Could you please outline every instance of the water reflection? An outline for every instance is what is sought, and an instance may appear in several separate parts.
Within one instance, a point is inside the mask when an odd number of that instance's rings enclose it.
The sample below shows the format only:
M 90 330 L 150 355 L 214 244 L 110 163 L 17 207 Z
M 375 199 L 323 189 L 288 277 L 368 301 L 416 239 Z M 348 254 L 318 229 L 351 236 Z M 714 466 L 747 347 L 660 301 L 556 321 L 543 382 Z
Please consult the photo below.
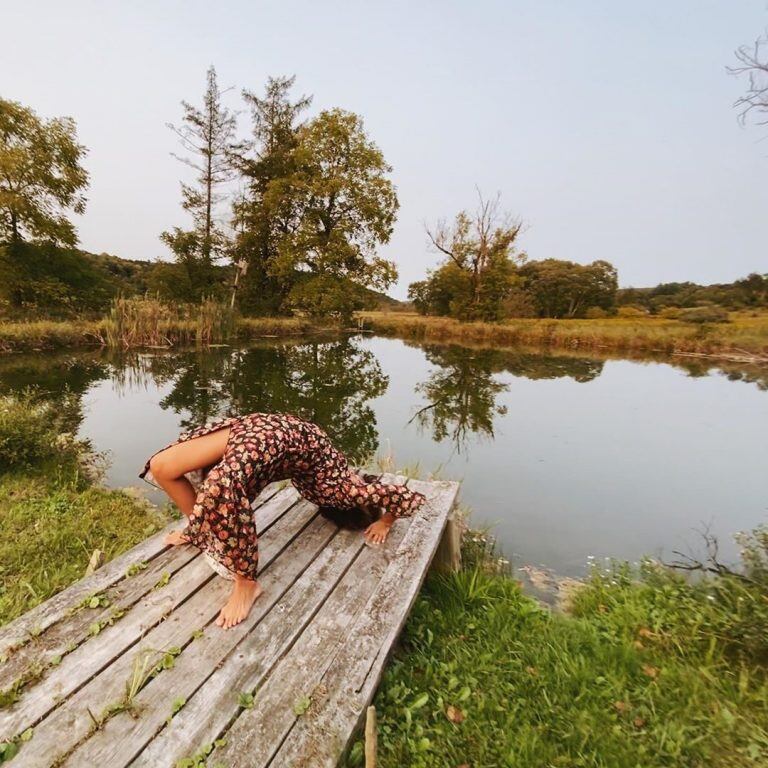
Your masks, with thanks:
M 218 417 L 257 411 L 289 411 L 320 424 L 351 459 L 361 461 L 375 452 L 378 444 L 375 413 L 369 402 L 385 393 L 389 382 L 374 354 L 361 346 L 359 338 L 345 338 L 297 344 L 266 345 L 245 349 L 219 347 L 202 350 L 147 352 L 81 351 L 71 354 L 9 356 L 0 360 L 0 392 L 18 391 L 36 385 L 44 397 L 56 401 L 66 390 L 81 396 L 97 381 L 110 379 L 115 391 L 122 396 L 141 390 L 158 389 L 165 393 L 159 401 L 159 408 L 179 414 L 180 427 L 188 429 Z
M 385 393 L 390 381 L 374 354 L 360 338 L 348 337 L 296 342 L 266 342 L 245 348 L 222 346 L 203 349 L 135 351 L 83 350 L 57 353 L 10 355 L 0 358 L 0 392 L 18 391 L 33 384 L 47 397 L 55 401 L 68 391 L 82 397 L 97 381 L 110 380 L 116 392 L 124 396 L 140 390 L 160 389 L 164 392 L 158 406 L 179 416 L 180 428 L 189 429 L 215 418 L 254 411 L 289 411 L 319 423 L 354 461 L 365 461 L 378 447 L 376 415 L 369 402 Z M 578 383 L 590 382 L 601 375 L 606 359 L 580 357 L 574 352 L 553 354 L 410 342 L 406 345 L 420 349 L 432 368 L 427 378 L 416 384 L 415 390 L 427 403 L 416 409 L 408 423 L 414 423 L 435 442 L 450 441 L 458 454 L 466 451 L 474 438 L 494 438 L 494 421 L 507 414 L 508 406 L 498 401 L 511 387 L 501 374 L 533 380 L 569 378 Z M 730 380 L 755 384 L 760 390 L 768 390 L 768 373 L 764 367 L 721 364 L 716 369 Z M 694 379 L 710 375 L 713 367 L 711 361 L 684 358 L 674 362 Z
M 712 520 L 725 546 L 733 531 L 749 529 L 765 517 L 768 496 L 764 468 L 768 459 L 765 426 L 768 373 L 765 367 L 715 363 L 706 359 L 585 354 L 577 350 L 540 352 L 405 343 L 396 339 L 320 337 L 263 341 L 251 346 L 121 353 L 95 349 L 0 356 L 0 394 L 36 384 L 52 402 L 59 402 L 67 391 L 75 393 L 82 405 L 73 428 L 111 458 L 105 481 L 114 488 L 132 485 L 146 489 L 136 476 L 148 455 L 186 429 L 222 415 L 261 410 L 297 412 L 319 423 L 354 461 L 362 461 L 377 450 L 394 452 L 397 462 L 462 480 L 462 501 L 475 511 L 477 525 L 492 525 L 507 553 L 525 562 L 544 563 L 563 573 L 580 574 L 588 554 L 633 559 L 668 548 L 680 549 L 699 541 L 693 531 Z
M 508 391 L 510 385 L 499 379 L 498 374 L 505 373 L 530 379 L 549 379 L 569 377 L 578 382 L 588 382 L 599 376 L 603 368 L 603 361 L 575 357 L 535 354 L 508 350 L 474 349 L 458 346 L 426 346 L 421 346 L 428 361 L 436 368 L 425 381 L 417 385 L 416 390 L 429 402 L 416 411 L 411 420 L 416 422 L 422 430 L 430 430 L 434 441 L 439 442 L 450 438 L 459 454 L 465 450 L 470 436 L 494 437 L 494 417 L 507 414 L 508 406 L 496 403 L 499 395 Z

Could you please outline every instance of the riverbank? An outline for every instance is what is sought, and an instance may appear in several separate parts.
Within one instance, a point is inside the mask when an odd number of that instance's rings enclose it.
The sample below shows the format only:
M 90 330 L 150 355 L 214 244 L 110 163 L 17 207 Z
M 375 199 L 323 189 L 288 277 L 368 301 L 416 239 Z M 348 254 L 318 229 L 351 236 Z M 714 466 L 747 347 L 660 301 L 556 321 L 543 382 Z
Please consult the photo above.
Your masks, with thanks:
M 68 347 L 109 346 L 110 319 L 105 319 L 63 321 L 43 320 L 23 322 L 0 321 L 0 352 L 38 351 Z M 234 338 L 239 339 L 274 337 L 287 337 L 338 329 L 330 324 L 322 324 L 303 318 L 275 318 L 269 317 L 257 318 L 245 317 L 234 320 Z M 157 346 L 168 347 L 179 344 L 196 343 L 197 323 L 193 320 L 175 320 L 162 323 L 157 330 Z
M 729 322 L 698 325 L 662 317 L 551 320 L 537 319 L 518 319 L 497 323 L 463 323 L 450 318 L 423 316 L 413 313 L 362 312 L 358 316 L 360 328 L 377 334 L 419 341 L 489 346 L 553 348 L 583 352 L 711 358 L 735 363 L 758 364 L 768 363 L 768 313 L 731 313 Z M 202 342 L 213 343 L 260 338 L 279 338 L 340 331 L 342 326 L 332 320 L 322 321 L 307 317 L 232 317 L 230 322 L 220 322 L 214 317 L 195 318 L 180 316 L 158 317 L 146 312 L 139 321 L 146 326 L 136 333 L 126 332 L 122 318 L 118 329 L 112 317 L 90 320 L 72 320 L 0 321 L 0 353 L 86 346 L 148 346 L 167 347 Z
M 54 405 L 26 398 L 2 397 L 0 401 L 0 574 L 0 626 L 25 612 L 83 576 L 92 552 L 99 548 L 108 561 L 168 524 L 166 515 L 139 497 L 123 491 L 107 489 L 99 483 L 87 446 L 71 438 L 72 418 L 67 397 Z
M 375 698 L 379 724 L 379 762 L 381 768 L 449 766 L 506 766 L 524 768 L 551 766 L 594 768 L 696 766 L 711 768 L 756 768 L 768 762 L 768 677 L 766 673 L 768 614 L 766 603 L 766 533 L 752 539 L 753 584 L 732 575 L 708 579 L 692 584 L 670 570 L 648 564 L 635 573 L 626 564 L 595 572 L 586 585 L 576 591 L 567 613 L 556 616 L 525 595 L 514 580 L 472 556 L 473 538 L 465 539 L 465 566 L 460 573 L 429 577 L 406 624 L 400 646 L 386 671 Z M 347 768 L 363 766 L 363 741 L 356 742 L 347 760 Z
M 422 341 L 469 343 L 500 346 L 527 346 L 550 347 L 584 351 L 603 350 L 627 353 L 647 353 L 711 357 L 734 362 L 768 362 L 768 313 L 757 314 L 731 313 L 731 322 L 699 325 L 661 317 L 550 320 L 546 319 L 515 319 L 496 324 L 486 323 L 463 323 L 450 318 L 424 316 L 413 313 L 364 312 L 359 315 L 365 327 L 378 334 Z

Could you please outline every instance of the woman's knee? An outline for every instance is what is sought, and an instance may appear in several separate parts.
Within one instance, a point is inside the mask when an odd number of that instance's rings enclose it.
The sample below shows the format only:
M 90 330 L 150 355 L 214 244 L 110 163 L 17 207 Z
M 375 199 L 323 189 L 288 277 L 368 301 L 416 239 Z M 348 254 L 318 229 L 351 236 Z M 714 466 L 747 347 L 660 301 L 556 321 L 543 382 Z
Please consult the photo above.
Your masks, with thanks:
M 173 457 L 168 454 L 168 449 L 157 454 L 150 459 L 150 470 L 154 478 L 158 480 L 173 480 L 179 478 L 179 472 Z

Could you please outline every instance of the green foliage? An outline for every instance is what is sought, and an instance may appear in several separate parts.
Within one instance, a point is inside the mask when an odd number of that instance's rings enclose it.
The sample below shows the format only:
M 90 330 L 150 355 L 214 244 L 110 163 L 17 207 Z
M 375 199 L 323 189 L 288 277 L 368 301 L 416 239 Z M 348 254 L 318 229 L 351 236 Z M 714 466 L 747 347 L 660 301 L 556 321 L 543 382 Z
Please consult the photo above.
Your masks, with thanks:
M 370 298 L 358 285 L 347 279 L 326 275 L 304 276 L 293 285 L 287 299 L 288 305 L 293 308 L 304 312 L 313 317 L 333 317 L 349 324 L 355 311 L 366 308 L 370 305 Z
M 752 273 L 745 278 L 729 283 L 704 286 L 689 282 L 660 284 L 651 288 L 634 288 L 620 289 L 617 294 L 617 304 L 636 304 L 642 306 L 652 313 L 661 313 L 668 308 L 685 308 L 712 305 L 718 305 L 731 310 L 758 308 L 768 306 L 768 274 Z
M 0 475 L 0 501 L 3 511 L 0 522 L 0 624 L 10 620 L 51 596 L 83 575 L 91 553 L 98 548 L 110 559 L 136 544 L 161 527 L 163 523 L 158 513 L 147 505 L 119 491 L 110 491 L 89 484 L 73 466 L 52 459 L 35 470 L 20 470 Z
M 722 307 L 713 305 L 704 306 L 681 309 L 677 312 L 677 319 L 684 322 L 701 324 L 714 322 L 721 323 L 729 321 L 729 315 L 727 310 Z
M 82 194 L 88 183 L 88 174 L 80 164 L 87 150 L 77 142 L 76 127 L 72 118 L 42 119 L 32 110 L 16 102 L 0 98 L 0 240 L 20 241 L 25 237 L 73 246 L 78 242 L 74 227 L 66 216 L 68 210 L 81 215 L 85 208 L 85 198 Z
M 467 571 L 428 579 L 406 626 L 402 647 L 385 673 L 375 700 L 379 723 L 379 763 L 384 768 L 406 765 L 416 768 L 468 765 L 526 768 L 581 766 L 585 768 L 703 766 L 714 768 L 758 768 L 768 761 L 768 681 L 765 670 L 766 624 L 765 581 L 752 589 L 737 577 L 709 579 L 694 585 L 667 571 L 646 566 L 642 574 L 634 574 L 625 566 L 594 573 L 588 585 L 577 593 L 573 615 L 553 616 L 523 595 L 510 577 L 488 573 L 475 564 Z M 760 530 L 750 541 L 757 566 L 746 568 L 746 574 L 765 573 L 767 534 Z M 346 766 L 362 766 L 362 742 L 355 744 Z
M 234 207 L 237 235 L 233 251 L 234 259 L 244 259 L 248 265 L 239 296 L 239 304 L 245 311 L 286 312 L 297 309 L 316 315 L 331 314 L 348 319 L 354 309 L 362 307 L 363 288 L 386 289 L 396 278 L 395 264 L 376 255 L 376 248 L 390 239 L 398 205 L 394 187 L 388 176 L 391 170 L 377 146 L 366 135 L 362 121 L 357 115 L 337 109 L 323 112 L 304 124 L 299 122 L 300 115 L 312 101 L 307 96 L 292 102 L 289 93 L 295 78 L 269 79 L 264 98 L 247 91 L 243 93 L 252 110 L 253 139 L 234 148 L 235 161 L 247 188 Z
M 18 395 L 7 395 L 0 397 L 0 474 L 11 469 L 34 467 L 54 459 L 72 461 L 82 448 L 67 432 L 76 426 L 77 399 L 71 395 L 65 395 L 54 403 L 43 400 L 37 391 L 30 389 Z
M 524 290 L 530 294 L 537 308 L 539 317 L 558 318 L 582 317 L 589 308 L 596 307 L 609 311 L 613 306 L 618 285 L 616 268 L 606 261 L 596 261 L 587 265 L 556 259 L 546 259 L 539 261 L 531 261 L 519 268 L 518 273 L 522 280 Z
M 183 101 L 183 124 L 179 127 L 168 125 L 178 136 L 182 146 L 191 156 L 177 158 L 197 172 L 196 187 L 182 183 L 182 208 L 192 216 L 193 228 L 187 231 L 177 227 L 161 233 L 161 240 L 168 246 L 183 269 L 185 279 L 179 286 L 179 292 L 170 297 L 179 300 L 198 300 L 211 294 L 211 285 L 215 273 L 213 266 L 216 259 L 226 255 L 229 245 L 228 239 L 216 218 L 216 207 L 219 200 L 217 189 L 231 178 L 232 170 L 228 155 L 236 125 L 236 117 L 221 104 L 221 95 L 214 68 L 210 67 L 207 73 L 207 80 L 202 109 Z M 163 285 L 168 292 L 174 285 L 167 282 Z
M 315 274 L 339 279 L 345 278 L 362 286 L 386 289 L 396 278 L 396 269 L 392 262 L 376 256 L 375 247 L 390 240 L 398 205 L 394 185 L 386 176 L 392 170 L 377 147 L 366 135 L 361 118 L 353 113 L 335 109 L 322 112 L 299 130 L 296 151 L 296 170 L 289 183 L 299 194 L 300 215 L 297 229 L 281 243 L 278 264 L 279 271 L 284 274 L 294 269 L 306 269 Z
M 64 317 L 77 314 L 103 311 L 118 290 L 118 280 L 105 269 L 106 257 L 101 257 L 102 261 L 76 250 L 58 247 L 50 243 L 33 243 L 16 242 L 0 246 L 0 271 L 4 277 L 0 289 L 0 300 L 4 299 L 13 314 L 56 317 Z
M 171 250 L 176 260 L 176 264 L 165 264 L 160 262 L 156 265 L 152 278 L 152 284 L 171 300 L 180 301 L 195 301 L 211 294 L 214 287 L 214 267 L 212 263 L 201 256 L 202 238 L 198 231 L 185 231 L 175 226 L 171 231 L 161 233 L 161 239 Z
M 515 270 L 516 264 L 525 260 L 525 254 L 516 253 L 516 241 L 522 226 L 520 222 L 499 211 L 499 196 L 488 202 L 480 194 L 478 208 L 472 216 L 464 210 L 458 213 L 452 226 L 441 223 L 429 235 L 435 249 L 446 257 L 445 261 L 423 281 L 412 284 L 409 289 L 409 297 L 419 311 L 425 314 L 446 314 L 464 321 L 474 320 L 495 321 L 502 319 L 505 309 L 513 305 L 506 303 L 518 285 Z

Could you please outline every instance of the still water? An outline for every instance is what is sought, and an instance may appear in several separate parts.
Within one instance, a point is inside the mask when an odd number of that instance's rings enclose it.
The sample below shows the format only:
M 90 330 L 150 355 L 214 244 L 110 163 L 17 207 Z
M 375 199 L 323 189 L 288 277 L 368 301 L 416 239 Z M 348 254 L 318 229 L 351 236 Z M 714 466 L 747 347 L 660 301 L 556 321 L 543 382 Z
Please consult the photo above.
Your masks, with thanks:
M 514 351 L 416 344 L 376 337 L 317 338 L 182 351 L 153 350 L 120 354 L 90 350 L 0 357 L 0 391 L 9 392 L 35 383 L 54 398 L 67 387 L 82 397 L 80 434 L 111 459 L 105 482 L 114 487 L 133 485 L 147 490 L 156 502 L 164 499 L 136 477 L 146 458 L 186 429 L 219 416 L 256 411 L 291 411 L 318 422 L 354 461 L 373 455 L 393 456 L 395 464 L 462 481 L 462 501 L 471 508 L 474 525 L 492 525 L 505 554 L 517 564 L 542 564 L 564 575 L 582 575 L 589 556 L 636 560 L 645 554 L 671 558 L 673 549 L 698 549 L 703 526 L 720 537 L 726 559 L 737 556 L 731 535 L 768 520 L 768 371 L 723 370 L 696 363 L 645 362 Z

